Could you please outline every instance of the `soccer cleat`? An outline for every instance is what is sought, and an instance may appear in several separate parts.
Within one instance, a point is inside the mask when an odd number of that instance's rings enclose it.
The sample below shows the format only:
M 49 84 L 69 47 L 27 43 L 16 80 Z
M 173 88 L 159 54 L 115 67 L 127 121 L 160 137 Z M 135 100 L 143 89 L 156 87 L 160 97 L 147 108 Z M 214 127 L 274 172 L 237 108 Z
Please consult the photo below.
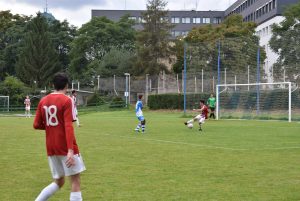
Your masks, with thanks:
M 199 128 L 199 131 L 202 131 L 202 128 Z
M 141 131 L 138 129 L 134 129 L 134 131 L 138 133 L 139 132 Z
M 187 125 L 187 122 L 184 122 L 184 125 Z

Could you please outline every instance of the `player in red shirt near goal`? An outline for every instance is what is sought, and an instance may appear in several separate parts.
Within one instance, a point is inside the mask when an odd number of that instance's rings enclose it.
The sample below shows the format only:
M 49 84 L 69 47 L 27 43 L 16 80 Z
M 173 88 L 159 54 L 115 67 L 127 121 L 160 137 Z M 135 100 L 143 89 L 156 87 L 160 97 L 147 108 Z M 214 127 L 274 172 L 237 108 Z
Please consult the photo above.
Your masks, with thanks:
M 45 130 L 46 134 L 46 146 L 49 164 L 54 182 L 43 189 L 36 199 L 36 201 L 46 201 L 57 191 L 64 185 L 65 180 L 65 176 L 70 176 L 71 186 L 70 201 L 81 201 L 82 197 L 80 189 L 80 173 L 86 169 L 79 151 L 74 134 L 73 122 L 75 117 L 74 110 L 74 105 L 71 98 L 65 95 L 68 88 L 68 78 L 66 74 L 62 73 L 57 73 L 53 79 L 53 83 L 55 90 L 54 92 L 41 99 L 38 105 L 34 122 L 34 128 L 37 129 Z
M 206 118 L 207 120 L 208 116 L 208 108 L 205 104 L 204 100 L 200 100 L 200 109 L 195 110 L 198 111 L 199 111 L 202 113 L 198 115 L 192 119 L 186 122 L 184 122 L 184 124 L 189 126 L 189 125 L 194 123 L 192 122 L 198 121 L 199 123 L 199 131 L 202 131 L 202 124 L 204 124 Z
M 31 102 L 29 97 L 27 94 L 25 101 L 24 99 L 25 111 L 25 116 L 29 118 L 30 118 L 31 114 L 30 115 L 30 110 Z

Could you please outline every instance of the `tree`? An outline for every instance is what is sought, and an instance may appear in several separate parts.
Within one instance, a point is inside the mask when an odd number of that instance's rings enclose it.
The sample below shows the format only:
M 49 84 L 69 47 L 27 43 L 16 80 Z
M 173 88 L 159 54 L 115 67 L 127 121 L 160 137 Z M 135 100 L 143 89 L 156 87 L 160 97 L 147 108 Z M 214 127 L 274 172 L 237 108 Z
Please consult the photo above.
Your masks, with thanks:
M 4 81 L 0 84 L 0 95 L 10 96 L 10 104 L 13 105 L 18 105 L 22 104 L 23 106 L 23 102 L 24 98 L 27 94 L 26 94 L 29 90 L 29 89 L 25 87 L 24 83 L 19 80 L 18 78 L 11 76 L 7 76 Z
M 26 24 L 30 19 L 30 17 L 10 14 L 10 11 L 0 11 L 0 67 L 0 80 L 3 80 L 6 75 L 15 75 L 16 71 L 15 66 L 17 61 L 18 49 L 20 45 L 20 41 L 22 41 L 24 34 L 24 29 Z
M 96 64 L 100 64 L 105 55 L 112 49 L 125 50 L 131 51 L 135 49 L 135 31 L 132 26 L 134 25 L 133 21 L 128 19 L 128 16 L 124 16 L 117 22 L 112 21 L 104 17 L 96 17 L 92 18 L 89 22 L 83 25 L 78 31 L 77 35 L 75 39 L 72 43 L 70 71 L 74 79 L 79 79 L 83 84 L 90 82 L 91 77 L 95 75 L 97 66 Z
M 279 55 L 277 62 L 273 66 L 273 72 L 274 77 L 282 77 L 284 70 L 286 75 L 290 81 L 299 81 L 300 77 L 299 70 L 300 72 L 300 48 L 299 50 L 300 44 L 300 2 L 287 8 L 284 13 L 285 20 L 278 24 L 274 24 L 272 27 L 273 35 L 269 43 L 271 48 L 275 53 Z
M 96 60 L 98 61 L 90 65 L 95 65 L 94 69 L 96 69 L 96 73 L 97 75 L 101 75 L 103 77 L 110 77 L 114 75 L 119 76 L 123 76 L 125 72 L 126 73 L 131 73 L 132 69 L 133 60 L 135 57 L 135 53 L 132 51 L 130 51 L 122 49 L 112 48 L 102 59 L 101 61 Z
M 241 15 L 233 15 L 228 17 L 219 25 L 207 25 L 193 28 L 191 32 L 187 36 L 187 37 L 176 42 L 176 50 L 177 61 L 173 68 L 174 71 L 178 73 L 181 72 L 183 65 L 183 43 L 186 43 L 189 68 L 187 69 L 190 71 L 199 71 L 203 69 L 206 71 L 217 71 L 218 51 L 220 45 L 221 53 L 221 66 L 232 72 L 239 73 L 244 73 L 247 66 L 253 67 L 249 70 L 256 72 L 256 62 L 258 47 L 259 47 L 258 42 L 259 40 L 255 33 L 256 24 L 252 22 L 243 22 L 243 19 Z M 261 47 L 261 61 L 264 61 L 265 55 L 264 50 Z
M 137 61 L 135 67 L 135 74 L 157 74 L 163 70 L 168 71 L 166 64 L 164 62 L 170 63 L 171 61 L 172 49 L 170 43 L 170 31 L 173 26 L 172 26 L 168 20 L 168 13 L 165 9 L 167 2 L 163 0 L 148 0 L 147 5 L 147 11 L 143 12 L 142 16 L 145 22 L 143 24 L 143 29 L 138 33 L 137 40 Z
M 39 12 L 36 17 L 31 20 L 26 26 L 26 32 L 24 40 L 22 46 L 19 58 L 17 65 L 17 70 L 18 76 L 23 82 L 32 86 L 37 85 L 38 87 L 42 87 L 47 86 L 53 74 L 62 69 L 58 59 L 58 55 L 56 51 L 52 41 L 50 37 L 49 26 L 48 22 L 45 17 L 42 16 Z
M 67 71 L 68 68 L 70 64 L 70 59 L 71 43 L 74 39 L 76 34 L 76 27 L 75 27 L 71 25 L 65 20 L 61 22 L 57 20 L 52 20 L 49 24 L 48 22 L 49 27 L 50 37 L 55 48 L 58 54 L 59 58 L 58 57 L 60 64 L 62 64 L 63 71 Z

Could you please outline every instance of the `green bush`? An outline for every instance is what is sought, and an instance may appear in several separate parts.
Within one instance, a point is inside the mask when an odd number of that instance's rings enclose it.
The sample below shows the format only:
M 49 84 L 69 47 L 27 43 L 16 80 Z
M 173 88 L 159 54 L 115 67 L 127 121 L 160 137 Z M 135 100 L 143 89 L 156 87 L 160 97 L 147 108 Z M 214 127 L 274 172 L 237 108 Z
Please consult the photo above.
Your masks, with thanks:
M 24 104 L 23 102 L 26 96 L 30 91 L 30 89 L 25 86 L 23 82 L 19 80 L 19 79 L 12 76 L 7 76 L 4 81 L 0 83 L 0 95 L 9 96 L 10 98 L 10 105 L 19 106 L 23 106 Z
M 125 101 L 120 97 L 114 97 L 111 102 L 109 107 L 112 108 L 124 108 L 126 105 Z
M 105 104 L 105 101 L 103 97 L 102 97 L 97 93 L 94 94 L 94 95 L 90 97 L 87 101 L 87 105 L 90 106 L 96 106 Z
M 183 109 L 184 101 L 184 95 L 182 94 L 161 94 L 159 95 L 152 95 L 148 96 L 148 104 L 149 108 L 153 110 L 162 109 Z M 199 106 L 199 101 L 202 99 L 206 102 L 210 95 L 209 93 L 203 93 L 199 94 L 187 94 L 186 97 L 186 105 L 187 109 L 191 109 L 200 107 Z

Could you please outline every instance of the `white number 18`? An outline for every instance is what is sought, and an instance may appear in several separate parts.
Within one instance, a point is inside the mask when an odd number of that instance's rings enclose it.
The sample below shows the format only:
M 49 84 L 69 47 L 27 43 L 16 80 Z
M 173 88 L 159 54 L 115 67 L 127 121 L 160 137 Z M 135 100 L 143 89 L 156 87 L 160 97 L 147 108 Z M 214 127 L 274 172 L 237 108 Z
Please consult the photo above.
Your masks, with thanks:
M 44 110 L 45 110 L 46 122 L 47 126 L 56 126 L 58 125 L 57 112 L 57 107 L 54 105 L 52 105 L 48 107 L 47 106 L 43 106 Z

